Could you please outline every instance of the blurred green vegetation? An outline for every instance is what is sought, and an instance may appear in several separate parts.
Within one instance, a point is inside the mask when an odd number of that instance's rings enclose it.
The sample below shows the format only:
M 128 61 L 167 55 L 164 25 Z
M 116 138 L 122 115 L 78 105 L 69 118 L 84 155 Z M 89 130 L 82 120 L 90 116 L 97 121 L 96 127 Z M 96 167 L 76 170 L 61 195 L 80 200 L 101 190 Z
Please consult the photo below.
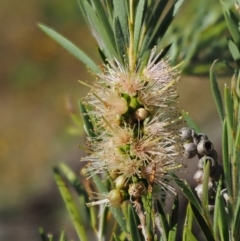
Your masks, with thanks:
M 85 141 L 84 135 L 69 136 L 69 131 L 76 133 L 69 113 L 74 109 L 78 115 L 78 107 L 77 100 L 84 96 L 87 90 L 78 83 L 78 79 L 90 81 L 93 77 L 89 74 L 84 65 L 71 56 L 37 28 L 37 23 L 41 22 L 55 29 L 81 48 L 90 56 L 99 61 L 95 42 L 81 16 L 77 1 L 55 0 L 22 0 L 20 5 L 11 1 L 0 1 L 0 99 L 0 200 L 0 240 L 38 240 L 37 228 L 41 225 L 53 231 L 63 229 L 71 231 L 71 223 L 66 215 L 63 203 L 53 180 L 52 167 L 61 160 L 65 161 L 78 172 L 81 164 L 78 159 L 84 154 L 77 146 Z M 193 75 L 197 73 L 206 73 L 215 58 L 224 58 L 229 60 L 226 39 L 227 34 L 218 0 L 206 1 L 186 1 L 181 12 L 176 18 L 165 39 L 166 45 L 175 41 L 170 52 L 173 62 L 177 63 L 185 59 L 186 67 L 185 72 L 193 76 L 183 77 L 179 85 L 180 95 L 180 105 L 193 116 L 204 132 L 211 136 L 212 141 L 219 140 L 219 132 L 220 126 L 208 83 L 208 78 L 202 79 Z M 68 97 L 71 101 L 72 105 L 70 112 Z

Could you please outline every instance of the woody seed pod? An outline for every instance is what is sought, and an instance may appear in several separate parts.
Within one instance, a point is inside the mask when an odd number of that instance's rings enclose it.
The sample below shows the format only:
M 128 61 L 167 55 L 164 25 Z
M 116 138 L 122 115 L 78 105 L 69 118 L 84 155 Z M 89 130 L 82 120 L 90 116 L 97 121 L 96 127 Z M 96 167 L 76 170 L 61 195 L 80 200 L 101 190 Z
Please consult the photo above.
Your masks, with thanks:
M 182 146 L 184 147 L 184 151 L 183 155 L 187 158 L 189 159 L 194 157 L 197 153 L 197 148 L 195 144 L 193 143 L 186 143 Z
M 213 158 L 208 156 L 206 156 L 202 157 L 201 159 L 199 159 L 198 163 L 198 167 L 201 171 L 202 170 L 204 169 L 204 165 L 205 161 L 208 162 L 210 162 L 210 173 L 214 171 L 216 168 L 218 164 L 217 163 Z
M 187 127 L 182 127 L 184 128 L 181 128 L 179 132 L 180 132 L 180 136 L 183 141 L 191 141 L 192 139 L 192 131 L 191 129 Z
M 204 139 L 203 139 L 198 143 L 197 148 L 197 150 L 198 154 L 202 156 L 207 155 L 208 155 L 213 151 L 214 147 L 211 141 Z
M 197 172 L 195 173 L 193 178 L 196 182 L 198 184 L 202 183 L 203 179 L 203 176 L 204 174 L 202 170 L 197 170 Z

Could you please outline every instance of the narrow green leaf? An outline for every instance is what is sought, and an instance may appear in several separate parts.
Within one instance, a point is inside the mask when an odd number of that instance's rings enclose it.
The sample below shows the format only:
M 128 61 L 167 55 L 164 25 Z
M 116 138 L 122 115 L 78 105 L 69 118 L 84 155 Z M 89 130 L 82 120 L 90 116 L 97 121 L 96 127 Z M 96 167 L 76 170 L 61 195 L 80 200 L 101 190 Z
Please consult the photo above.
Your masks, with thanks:
M 172 241 L 173 240 L 175 241 L 177 236 L 178 219 L 179 215 L 178 214 L 179 207 L 179 203 L 178 196 L 176 196 L 174 200 L 173 206 L 172 207 L 172 211 L 169 230 L 168 241 Z
M 228 46 L 232 56 L 236 63 L 239 65 L 240 61 L 240 53 L 238 48 L 234 42 L 230 39 L 228 41 Z
M 197 125 L 189 115 L 188 113 L 183 110 L 182 111 L 182 115 L 186 122 L 189 128 L 191 128 L 195 130 L 195 132 L 199 133 L 201 132 L 199 127 Z
M 146 33 L 144 35 L 143 40 L 142 38 L 141 50 L 139 54 L 139 58 L 143 58 L 143 54 L 144 56 L 148 55 L 149 50 L 151 50 L 157 44 L 153 45 L 150 45 L 150 39 L 153 38 L 154 33 L 156 32 L 159 26 L 158 22 L 162 15 L 166 7 L 169 2 L 169 0 L 160 0 L 155 7 L 154 9 L 152 5 L 147 7 L 150 9 L 153 8 L 153 10 L 151 11 L 147 11 L 147 14 L 145 15 L 144 24 L 144 28 L 146 29 Z
M 188 203 L 186 214 L 184 226 L 183 231 L 183 241 L 190 241 L 189 238 L 189 233 L 187 231 L 188 229 L 191 233 L 193 222 L 193 214 L 190 204 Z
M 86 10 L 84 4 L 84 0 L 78 0 L 78 3 L 83 16 L 85 20 L 89 27 L 90 29 L 91 26 L 89 24 Z
M 222 99 L 218 84 L 216 80 L 216 77 L 214 71 L 213 73 L 213 69 L 215 62 L 214 62 L 210 70 L 210 84 L 212 92 L 216 105 L 221 121 L 225 120 L 224 119 L 224 111 Z
M 119 208 L 116 208 L 110 207 L 110 210 L 113 215 L 118 223 L 121 229 L 126 233 L 127 233 L 126 222 L 124 218 L 123 214 Z
M 174 4 L 171 7 L 168 11 L 166 15 L 165 15 L 163 20 L 162 20 L 160 25 L 156 30 L 152 36 L 150 41 L 148 47 L 151 47 L 150 48 L 158 44 L 159 40 L 163 37 L 166 31 L 174 18 L 180 7 L 184 1 L 185 0 L 175 0 Z
M 220 234 L 221 240 L 230 240 L 229 237 L 229 231 L 228 218 L 226 213 L 225 206 L 222 195 L 221 196 L 222 183 L 221 179 L 218 184 L 218 187 L 216 195 L 215 209 L 216 215 L 214 212 L 214 230 L 213 228 L 215 238 L 216 238 L 218 233 Z M 216 226 L 218 227 L 215 227 Z
M 185 241 L 198 241 L 194 235 L 192 234 L 191 230 L 190 230 L 186 227 L 185 226 L 184 230 L 186 234 L 186 238 Z
M 142 196 L 143 209 L 145 210 L 146 216 L 146 222 L 147 236 L 149 240 L 151 240 L 153 236 L 153 228 L 152 230 L 153 224 L 153 220 L 152 218 L 154 214 L 153 211 L 153 205 L 152 194 L 151 192 L 147 192 L 147 194 Z
M 212 231 L 209 226 L 209 225 L 205 220 L 202 215 L 201 212 L 199 212 L 197 208 L 191 203 L 192 204 L 190 204 L 196 220 L 199 226 L 207 241 L 215 241 L 213 235 Z
M 148 22 L 145 24 L 151 28 L 156 26 L 156 24 L 159 20 L 162 15 L 163 14 L 166 7 L 169 2 L 169 0 L 163 0 L 159 1 L 151 13 L 149 10 L 149 14 L 150 14 Z M 152 32 L 154 30 L 150 29 L 148 29 Z
M 233 128 L 233 112 L 234 114 L 233 108 L 233 104 L 229 88 L 227 87 L 229 86 L 225 86 L 224 90 L 224 94 L 225 106 L 226 116 L 227 122 L 230 128 L 230 130 L 227 130 L 231 132 L 228 134 L 232 134 Z
M 214 210 L 213 223 L 213 233 L 215 240 L 218 240 L 219 238 L 219 230 L 218 221 L 220 209 L 220 201 L 219 203 L 220 197 L 221 187 L 219 184 L 217 190 L 216 194 L 216 198 Z
M 136 217 L 133 209 L 131 205 L 128 205 L 128 217 L 129 229 L 131 237 L 131 241 L 140 241 L 141 239 L 138 229 L 138 225 Z
M 138 50 L 139 36 L 140 38 L 141 29 L 143 21 L 144 16 L 144 12 L 146 4 L 146 1 L 144 0 L 139 0 L 138 7 L 137 5 L 137 10 L 135 19 L 134 28 L 134 49 L 136 54 Z
M 73 171 L 64 163 L 60 163 L 58 166 L 59 169 L 64 176 L 71 184 L 79 195 L 84 195 L 86 193 L 85 190 L 85 189 L 79 179 Z
M 179 178 L 173 173 L 170 174 L 172 175 L 173 179 L 177 185 L 182 191 L 183 193 L 186 197 L 193 205 L 194 207 L 195 205 L 196 211 L 197 209 L 200 214 L 202 212 L 202 208 L 198 201 L 196 197 L 193 193 L 190 187 L 187 182 L 182 180 Z
M 222 154 L 223 164 L 225 180 L 227 187 L 228 192 L 230 197 L 232 197 L 233 193 L 232 192 L 232 179 L 231 172 L 232 174 L 231 165 L 229 154 L 228 139 L 228 134 L 227 123 L 226 118 L 223 123 L 223 128 L 222 145 Z
M 85 2 L 85 8 L 87 13 L 88 19 L 88 20 L 97 40 L 98 40 L 99 46 L 101 46 L 102 50 L 106 54 L 107 58 L 111 59 L 114 57 L 118 57 L 115 43 L 112 39 L 111 33 L 107 32 L 103 24 L 98 17 L 94 11 L 91 5 L 86 1 Z
M 80 100 L 79 102 L 79 106 L 83 121 L 84 125 L 84 127 L 86 134 L 90 137 L 94 137 L 96 136 L 94 132 L 94 128 L 90 118 L 88 114 L 87 110 L 83 104 L 82 104 Z
M 211 197 L 208 197 L 209 178 L 210 172 L 210 163 L 205 161 L 204 168 L 203 186 L 203 187 L 201 203 L 202 201 L 202 207 L 203 207 L 205 212 L 207 212 L 208 208 L 208 199 Z
M 106 11 L 105 11 L 101 1 L 97 0 L 91 0 L 91 1 L 93 4 L 95 8 L 96 13 L 104 28 L 111 42 L 115 43 L 114 41 L 114 37 L 113 37 L 114 35 L 113 30 L 109 22 L 108 17 Z
M 119 20 L 116 16 L 114 19 L 114 30 L 115 42 L 116 42 L 119 55 L 119 57 L 121 57 L 122 62 L 123 60 L 123 59 L 127 51 L 127 47 L 125 43 L 124 37 L 122 31 Z
M 240 37 L 238 25 L 239 25 L 239 21 L 238 19 L 230 9 L 226 9 L 229 8 L 221 1 L 225 9 L 224 14 L 225 19 L 230 32 L 235 43 L 238 44 L 240 43 Z
M 66 164 L 62 163 L 61 162 L 58 166 L 58 168 L 64 178 L 66 178 L 68 182 L 72 185 L 76 192 L 77 192 L 80 205 L 79 206 L 79 212 L 81 213 L 82 221 L 82 222 L 86 224 L 89 221 L 87 220 L 89 217 L 89 210 L 85 205 L 88 199 L 88 196 L 85 187 L 83 187 L 83 186 L 79 179 L 76 175 Z M 91 222 L 92 226 L 95 227 L 94 220 L 95 222 L 94 218 Z
M 95 184 L 97 188 L 100 193 L 108 193 L 108 189 L 103 185 L 102 181 L 99 177 L 98 175 L 95 175 L 92 177 Z
M 169 226 L 166 215 L 162 206 L 159 200 L 157 198 L 156 202 L 157 206 L 157 209 L 159 213 L 159 215 L 158 215 L 160 219 L 161 225 L 162 230 L 163 228 L 162 237 L 163 235 L 163 240 L 167 240 L 168 238 Z
M 126 46 L 128 45 L 129 41 L 129 36 L 128 19 L 127 15 L 128 17 L 126 2 L 128 1 L 124 0 L 113 0 L 114 12 L 119 20 L 121 27 L 122 32 L 124 39 L 125 44 L 126 42 Z
M 235 166 L 235 164 L 237 165 L 239 164 L 240 150 L 240 124 L 238 124 L 237 128 L 235 130 L 235 137 L 236 137 L 234 145 L 234 150 L 232 162 Z
M 94 72 L 99 72 L 99 69 L 97 65 L 81 50 L 68 40 L 59 34 L 55 31 L 41 24 L 38 24 L 39 28 L 49 36 L 63 47 L 79 60 L 82 62 L 89 68 Z
M 236 205 L 236 208 L 234 213 L 233 228 L 233 236 L 237 239 L 235 240 L 239 239 L 240 233 L 240 214 L 239 216 L 240 210 L 240 195 L 239 193 Z
M 86 230 L 83 224 L 81 216 L 80 216 L 77 208 L 69 191 L 59 172 L 59 171 L 55 166 L 54 171 L 54 177 L 59 189 L 66 206 L 74 225 L 76 231 L 80 240 L 82 241 L 86 241 L 88 240 L 87 237 Z

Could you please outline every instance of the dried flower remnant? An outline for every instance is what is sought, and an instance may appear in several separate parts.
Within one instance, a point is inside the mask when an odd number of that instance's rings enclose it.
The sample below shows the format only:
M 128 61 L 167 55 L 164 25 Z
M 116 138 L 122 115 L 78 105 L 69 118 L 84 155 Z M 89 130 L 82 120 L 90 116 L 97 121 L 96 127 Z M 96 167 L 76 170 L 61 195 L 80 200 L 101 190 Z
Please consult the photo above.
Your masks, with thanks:
M 159 56 L 158 54 L 154 59 L 155 50 L 153 50 L 150 56 L 147 66 L 136 68 L 135 71 L 130 71 L 127 66 L 123 66 L 116 60 L 107 64 L 103 72 L 97 76 L 98 78 L 96 83 L 92 88 L 84 101 L 86 105 L 91 106 L 89 113 L 94 120 L 94 130 L 97 137 L 89 137 L 88 141 L 91 154 L 83 159 L 83 161 L 88 161 L 87 170 L 89 177 L 99 173 L 108 173 L 108 178 L 110 173 L 115 173 L 113 180 L 114 182 L 118 176 L 122 176 L 126 187 L 132 187 L 133 184 L 140 181 L 146 186 L 155 183 L 159 185 L 165 190 L 175 191 L 166 181 L 169 177 L 168 173 L 179 169 L 181 165 L 177 161 L 182 156 L 182 141 L 179 134 L 179 131 L 173 128 L 174 124 L 180 121 L 180 116 L 175 105 L 178 95 L 173 85 L 179 80 L 179 75 L 178 71 L 170 67 L 168 61 L 161 60 L 157 63 L 155 63 Z M 151 172 L 154 165 L 156 168 L 154 178 Z

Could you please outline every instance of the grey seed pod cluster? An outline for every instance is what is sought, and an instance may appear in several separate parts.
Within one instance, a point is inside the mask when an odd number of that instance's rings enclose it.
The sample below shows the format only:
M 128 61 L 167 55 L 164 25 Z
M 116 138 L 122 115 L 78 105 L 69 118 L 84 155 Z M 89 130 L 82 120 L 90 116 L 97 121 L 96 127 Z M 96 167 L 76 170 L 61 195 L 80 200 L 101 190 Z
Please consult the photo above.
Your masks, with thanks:
M 197 164 L 198 169 L 194 175 L 194 179 L 197 184 L 195 191 L 200 200 L 203 195 L 203 190 L 204 168 L 207 162 L 209 163 L 210 169 L 210 176 L 208 186 L 208 197 L 209 205 L 208 207 L 209 211 L 213 211 L 214 209 L 215 198 L 217 186 L 215 183 L 219 181 L 220 177 L 224 178 L 224 174 L 222 166 L 218 164 L 218 155 L 214 147 L 213 143 L 209 140 L 208 136 L 203 133 L 196 133 L 194 130 L 187 127 L 183 127 L 180 131 L 180 137 L 184 142 L 183 146 L 184 152 L 183 150 L 185 158 L 194 158 L 197 154 L 198 160 L 198 166 Z M 222 194 L 227 203 L 228 198 L 227 191 L 222 193 Z

